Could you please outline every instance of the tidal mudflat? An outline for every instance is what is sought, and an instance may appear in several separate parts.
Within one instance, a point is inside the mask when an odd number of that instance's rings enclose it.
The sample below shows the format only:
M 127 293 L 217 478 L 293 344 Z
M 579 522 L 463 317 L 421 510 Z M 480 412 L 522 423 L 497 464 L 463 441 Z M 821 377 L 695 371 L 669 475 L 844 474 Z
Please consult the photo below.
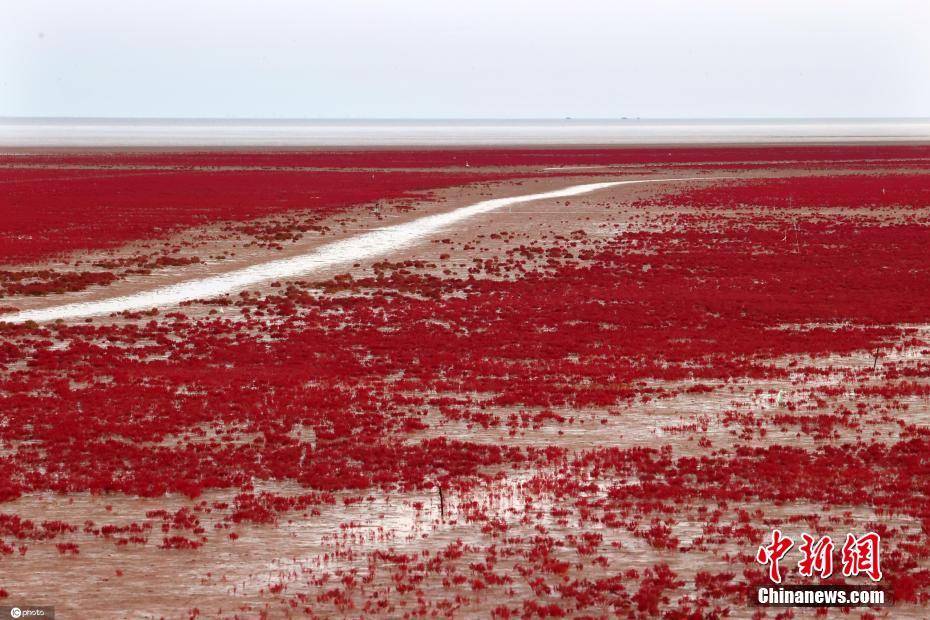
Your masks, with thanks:
M 785 146 L 236 151 L 22 152 L 0 156 L 0 601 L 53 605 L 64 618 L 93 609 L 96 617 L 484 616 L 507 617 L 776 617 L 751 601 L 769 573 L 755 558 L 775 528 L 792 536 L 878 532 L 882 542 L 882 582 L 896 606 L 853 611 L 880 617 L 926 617 L 930 578 L 925 541 L 930 527 L 930 270 L 930 147 L 901 145 Z M 157 292 L 317 256 L 335 248 L 354 250 L 317 268 L 267 273 L 227 288 L 170 298 Z M 68 314 L 54 311 L 142 296 L 147 303 Z M 794 561 L 784 560 L 785 583 L 809 583 Z M 868 577 L 833 575 L 831 582 L 872 583 Z

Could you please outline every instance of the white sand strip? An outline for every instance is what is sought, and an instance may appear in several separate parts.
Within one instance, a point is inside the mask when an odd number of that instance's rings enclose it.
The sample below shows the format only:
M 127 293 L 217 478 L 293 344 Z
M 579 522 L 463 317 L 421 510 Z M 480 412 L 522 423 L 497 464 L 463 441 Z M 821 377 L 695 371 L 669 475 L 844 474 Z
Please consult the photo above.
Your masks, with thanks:
M 538 200 L 562 198 L 580 195 L 620 185 L 680 181 L 713 180 L 721 177 L 689 177 L 683 178 L 630 180 L 576 185 L 558 190 L 520 196 L 486 200 L 445 213 L 425 216 L 412 221 L 371 231 L 324 245 L 307 254 L 258 264 L 214 276 L 183 282 L 133 294 L 94 301 L 73 303 L 14 313 L 0 316 L 0 322 L 21 323 L 28 321 L 45 322 L 61 319 L 76 319 L 127 311 L 139 311 L 156 307 L 173 306 L 186 301 L 211 298 L 238 291 L 260 283 L 303 276 L 342 264 L 349 264 L 384 255 L 413 244 L 429 235 L 472 217 L 510 206 Z

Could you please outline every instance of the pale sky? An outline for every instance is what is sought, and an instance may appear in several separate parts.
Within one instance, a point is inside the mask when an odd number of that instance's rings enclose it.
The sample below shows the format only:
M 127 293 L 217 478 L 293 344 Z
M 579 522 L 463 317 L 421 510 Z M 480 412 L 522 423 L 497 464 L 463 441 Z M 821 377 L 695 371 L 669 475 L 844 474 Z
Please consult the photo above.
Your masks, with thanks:
M 844 1 L 662 0 L 511 0 L 0 0 L 0 116 L 319 118 L 530 118 L 875 117 L 930 117 L 930 3 L 925 0 Z

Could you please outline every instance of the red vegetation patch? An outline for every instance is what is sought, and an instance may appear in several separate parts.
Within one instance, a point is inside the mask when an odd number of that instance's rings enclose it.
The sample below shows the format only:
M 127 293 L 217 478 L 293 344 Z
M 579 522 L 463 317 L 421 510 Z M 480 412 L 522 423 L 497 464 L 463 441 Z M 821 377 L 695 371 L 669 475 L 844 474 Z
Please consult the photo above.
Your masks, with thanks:
M 902 208 L 906 211 L 930 208 L 930 177 L 922 174 L 856 174 L 858 175 L 768 178 L 734 181 L 726 181 L 707 187 L 689 189 L 679 197 L 657 198 L 641 202 L 640 205 L 654 205 L 666 202 L 682 206 L 732 208 L 745 206 L 773 208 L 808 208 L 812 209 L 835 208 Z
M 423 148 L 363 150 L 305 150 L 246 152 L 203 151 L 199 152 L 97 152 L 14 155 L 0 155 L 0 164 L 26 164 L 115 166 L 171 166 L 176 167 L 219 166 L 311 167 L 334 168 L 405 168 L 479 166 L 550 166 L 632 164 L 780 162 L 800 162 L 819 163 L 871 160 L 930 160 L 930 147 L 923 145 L 889 145 L 765 146 L 676 147 L 672 146 L 647 147 L 507 148 L 473 148 L 469 149 Z M 50 174 L 46 171 L 35 171 L 36 176 Z
M 164 235 L 181 228 L 252 219 L 284 212 L 305 211 L 322 218 L 352 206 L 381 200 L 422 199 L 428 190 L 510 178 L 514 176 L 497 173 L 382 171 L 196 170 L 155 171 L 79 169 L 57 179 L 37 174 L 35 179 L 23 179 L 21 170 L 0 168 L 0 182 L 4 188 L 0 198 L 0 263 L 27 262 L 80 249 L 113 247 L 129 241 Z
M 371 269 L 319 283 L 295 282 L 194 305 L 218 310 L 216 315 L 186 314 L 188 308 L 120 322 L 3 326 L 0 335 L 0 502 L 36 492 L 114 494 L 151 498 L 226 492 L 226 501 L 199 500 L 148 511 L 142 523 L 74 526 L 1 515 L 0 552 L 13 555 L 23 540 L 56 545 L 62 553 L 75 553 L 80 532 L 138 550 L 157 532 L 147 550 L 184 557 L 247 546 L 253 532 L 289 526 L 327 529 L 327 545 L 316 563 L 288 565 L 261 582 L 260 599 L 277 611 L 384 616 L 451 614 L 505 617 L 612 615 L 628 617 L 721 617 L 746 603 L 766 574 L 751 555 L 771 528 L 836 535 L 842 531 L 879 531 L 883 541 L 884 584 L 900 601 L 930 601 L 930 557 L 925 544 L 930 527 L 930 434 L 924 421 L 930 396 L 930 274 L 925 266 L 930 237 L 925 178 L 914 174 L 753 180 L 726 187 L 696 188 L 624 209 L 642 218 L 614 236 L 580 231 L 529 240 L 437 275 L 464 252 L 459 241 L 441 243 L 445 263 L 381 261 Z M 399 535 L 383 515 L 407 500 L 414 525 Z M 325 511 L 368 515 L 366 525 L 349 518 L 323 528 Z

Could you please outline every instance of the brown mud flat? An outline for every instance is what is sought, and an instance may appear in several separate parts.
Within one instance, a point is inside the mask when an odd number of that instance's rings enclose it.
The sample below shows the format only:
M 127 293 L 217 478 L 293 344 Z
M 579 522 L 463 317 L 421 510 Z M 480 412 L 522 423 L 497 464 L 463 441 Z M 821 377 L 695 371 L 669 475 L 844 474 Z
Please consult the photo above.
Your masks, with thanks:
M 530 600 L 558 606 L 583 582 L 618 588 L 612 577 L 638 572 L 622 580 L 631 594 L 658 564 L 669 567 L 683 584 L 666 586 L 660 607 L 696 608 L 698 573 L 738 573 L 745 564 L 734 558 L 754 555 L 758 540 L 733 536 L 711 543 L 710 523 L 754 524 L 758 533 L 775 524 L 795 524 L 841 540 L 847 531 L 862 531 L 877 522 L 911 536 L 922 527 L 911 515 L 891 514 L 868 503 L 832 505 L 805 500 L 774 502 L 683 501 L 671 516 L 667 504 L 641 520 L 621 519 L 609 526 L 590 517 L 590 509 L 541 483 L 564 479 L 568 466 L 488 468 L 489 479 L 459 488 L 453 483 L 430 488 L 341 490 L 302 509 L 282 512 L 272 524 L 229 520 L 240 489 L 210 490 L 193 500 L 179 494 L 150 498 L 84 493 L 30 493 L 0 505 L 0 512 L 35 521 L 58 520 L 81 527 L 53 538 L 25 541 L 28 550 L 0 556 L 0 586 L 10 594 L 3 604 L 54 604 L 59 617 L 137 618 L 220 617 L 397 617 L 421 614 L 487 618 L 507 601 Z M 673 458 L 698 458 L 739 445 L 749 450 L 788 445 L 808 450 L 866 441 L 890 445 L 902 438 L 902 421 L 927 428 L 930 405 L 925 395 L 890 402 L 868 390 L 903 374 L 923 384 L 930 326 L 909 324 L 907 335 L 876 352 L 863 350 L 818 356 L 791 355 L 753 360 L 786 371 L 780 378 L 746 376 L 724 381 L 700 378 L 641 382 L 630 401 L 609 405 L 535 407 L 484 402 L 481 394 L 448 393 L 474 399 L 488 420 L 450 417 L 437 406 L 422 407 L 418 414 L 423 426 L 395 439 L 411 444 L 438 437 L 483 445 L 561 449 L 565 462 L 594 450 L 656 448 Z M 379 274 L 406 274 L 441 280 L 514 281 L 566 265 L 591 266 L 588 256 L 625 235 L 661 234 L 690 224 L 708 211 L 677 202 L 673 195 L 694 183 L 618 187 L 564 200 L 534 202 L 479 216 L 394 254 L 302 280 L 254 288 L 253 296 L 275 295 L 288 285 L 337 299 L 347 278 L 360 283 L 351 294 L 418 296 L 392 280 L 378 281 Z M 404 211 L 393 205 L 367 205 L 323 222 L 325 232 L 269 250 L 211 228 L 189 231 L 164 242 L 202 256 L 224 256 L 212 262 L 170 269 L 73 294 L 1 300 L 23 310 L 121 295 L 311 251 L 323 243 L 491 198 L 546 191 L 574 184 L 618 179 L 594 174 L 499 183 L 486 187 L 444 190 Z M 800 208 L 779 215 L 786 255 L 799 250 L 790 223 L 866 215 L 888 225 L 901 221 L 902 213 Z M 205 542 L 197 549 L 162 549 L 158 542 L 177 528 L 151 511 L 185 509 L 195 516 Z M 609 497 L 618 485 L 646 486 L 649 481 L 602 477 L 578 473 L 576 494 L 592 505 Z M 855 423 L 812 431 L 803 425 L 827 407 L 810 405 L 815 389 L 833 394 L 828 407 L 854 411 Z M 164 443 L 249 444 L 256 439 L 231 424 L 224 434 L 186 432 Z M 651 607 L 615 607 L 603 601 L 564 610 L 571 616 L 651 615 Z M 756 618 L 761 609 L 722 598 L 717 605 L 699 608 L 703 617 Z M 241 307 L 194 303 L 181 309 L 194 320 L 217 316 L 239 321 Z M 94 529 L 145 523 L 144 543 L 119 544 Z M 289 481 L 254 480 L 248 492 L 297 497 L 308 490 Z M 926 606 L 908 604 L 868 611 L 878 617 L 926 618 Z M 545 568 L 537 579 L 512 579 L 545 549 Z M 624 171 L 624 178 L 691 175 L 677 168 L 671 172 Z M 746 178 L 811 174 L 771 169 L 738 173 Z M 705 226 L 711 231 L 735 215 L 721 208 Z M 144 322 L 151 318 L 99 318 L 92 325 Z M 568 387 L 578 393 L 601 387 L 579 380 Z M 301 440 L 315 447 L 323 441 L 307 430 Z M 128 246 L 105 256 L 134 255 L 139 248 Z M 262 339 L 262 329 L 250 326 L 243 332 Z M 671 194 L 662 206 L 643 204 Z M 410 393 L 427 399 L 448 394 Z M 75 543 L 79 554 L 58 546 Z M 814 175 L 843 173 L 838 167 Z M 9 441 L 0 454 L 13 454 Z M 797 609 L 795 617 L 815 617 Z M 528 615 L 548 613 L 524 608 Z

